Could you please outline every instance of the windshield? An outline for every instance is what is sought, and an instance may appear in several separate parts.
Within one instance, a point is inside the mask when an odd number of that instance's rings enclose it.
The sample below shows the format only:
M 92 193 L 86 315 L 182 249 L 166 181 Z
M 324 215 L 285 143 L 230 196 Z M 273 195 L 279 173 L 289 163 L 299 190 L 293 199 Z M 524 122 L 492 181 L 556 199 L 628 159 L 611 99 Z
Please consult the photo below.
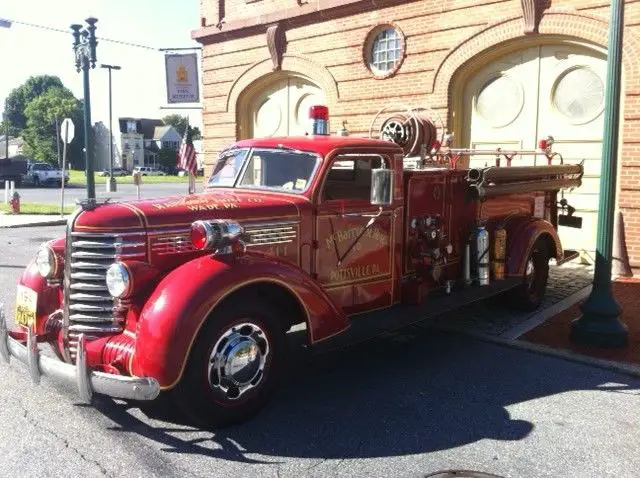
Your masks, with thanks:
M 283 190 L 295 192 L 304 191 L 311 180 L 319 157 L 312 153 L 279 149 L 239 149 L 222 156 L 218 162 L 208 183 L 209 187 L 218 186 L 245 188 L 261 188 Z

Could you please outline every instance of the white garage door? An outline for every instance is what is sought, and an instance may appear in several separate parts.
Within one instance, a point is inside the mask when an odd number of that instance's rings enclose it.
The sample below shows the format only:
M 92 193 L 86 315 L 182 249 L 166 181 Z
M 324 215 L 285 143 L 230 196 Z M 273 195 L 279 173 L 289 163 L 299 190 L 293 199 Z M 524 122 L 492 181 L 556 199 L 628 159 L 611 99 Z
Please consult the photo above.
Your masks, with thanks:
M 550 135 L 555 139 L 554 150 L 562 154 L 566 164 L 584 161 L 585 173 L 582 186 L 574 191 L 565 191 L 565 197 L 583 219 L 583 229 L 560 227 L 559 231 L 564 247 L 581 250 L 584 259 L 592 262 L 595 256 L 596 229 L 603 126 L 603 116 L 606 74 L 606 57 L 585 48 L 572 46 L 539 46 L 510 54 L 488 65 L 476 74 L 465 88 L 465 120 L 469 127 L 470 146 L 482 149 L 504 148 L 533 149 L 540 138 Z M 471 163 L 472 167 L 484 166 L 485 162 L 492 164 L 492 157 L 476 156 Z M 521 156 L 513 164 L 533 164 L 534 156 Z M 546 159 L 542 156 L 538 156 L 538 164 Z
M 290 77 L 279 81 L 271 85 L 260 94 L 256 98 L 251 104 L 252 123 L 253 127 L 252 137 L 292 136 L 304 135 L 308 128 L 308 112 L 311 105 L 324 104 L 325 100 L 322 90 L 310 82 L 300 78 Z

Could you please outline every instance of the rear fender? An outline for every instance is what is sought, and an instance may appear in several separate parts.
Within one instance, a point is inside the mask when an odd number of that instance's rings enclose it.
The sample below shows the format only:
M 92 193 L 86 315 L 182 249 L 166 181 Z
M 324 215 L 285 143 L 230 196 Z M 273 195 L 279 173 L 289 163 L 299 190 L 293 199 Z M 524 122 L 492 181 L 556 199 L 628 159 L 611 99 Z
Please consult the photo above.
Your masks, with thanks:
M 231 256 L 203 256 L 186 263 L 172 271 L 158 284 L 143 307 L 137 324 L 135 353 L 131 365 L 131 373 L 137 376 L 149 376 L 158 380 L 163 389 L 173 388 L 181 377 L 192 346 L 200 329 L 217 305 L 232 293 L 259 283 L 276 284 L 297 299 L 307 324 L 308 343 L 317 343 L 348 328 L 348 320 L 344 313 L 334 304 L 324 290 L 304 272 L 295 266 L 276 257 L 250 252 L 239 258 Z
M 540 238 L 544 238 L 549 246 L 550 257 L 558 259 L 563 257 L 563 250 L 560 239 L 555 229 L 551 223 L 542 219 L 525 218 L 514 222 L 510 222 L 507 226 L 507 274 L 520 276 L 524 274 L 526 262 L 536 241 Z

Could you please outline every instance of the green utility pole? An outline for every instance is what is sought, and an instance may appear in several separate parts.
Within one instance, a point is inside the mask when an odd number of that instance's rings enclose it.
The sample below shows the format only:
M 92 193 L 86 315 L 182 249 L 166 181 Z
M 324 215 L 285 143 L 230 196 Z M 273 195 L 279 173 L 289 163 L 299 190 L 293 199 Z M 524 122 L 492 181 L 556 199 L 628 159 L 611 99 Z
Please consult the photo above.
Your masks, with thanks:
M 624 0 L 612 0 L 609 27 L 609 45 L 607 65 L 607 76 L 604 119 L 604 130 L 601 171 L 598 223 L 595 270 L 591 294 L 581 308 L 583 315 L 572 323 L 571 340 L 579 344 L 610 348 L 625 347 L 628 342 L 628 328 L 620 319 L 621 309 L 613 294 L 611 279 L 613 233 L 614 225 L 618 148 L 623 36 L 624 28 Z
M 84 112 L 85 154 L 85 168 L 87 184 L 87 195 L 89 200 L 95 201 L 94 157 L 93 138 L 93 130 L 91 126 L 91 116 L 90 95 L 89 68 L 95 68 L 96 58 L 96 49 L 97 43 L 95 33 L 97 19 L 91 17 L 86 19 L 88 27 L 81 31 L 82 25 L 77 24 L 71 25 L 72 33 L 74 40 L 73 47 L 75 54 L 75 62 L 77 71 L 83 70 Z

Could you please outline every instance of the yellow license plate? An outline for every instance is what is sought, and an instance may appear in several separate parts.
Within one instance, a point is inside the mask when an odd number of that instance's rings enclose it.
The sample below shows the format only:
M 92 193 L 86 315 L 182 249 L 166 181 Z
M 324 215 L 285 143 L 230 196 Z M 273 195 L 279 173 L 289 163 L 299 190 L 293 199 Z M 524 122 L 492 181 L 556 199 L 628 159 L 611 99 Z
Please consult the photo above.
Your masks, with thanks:
M 37 299 L 37 292 L 22 285 L 18 285 L 17 289 L 16 306 L 16 323 L 27 327 L 32 327 L 36 321 Z

